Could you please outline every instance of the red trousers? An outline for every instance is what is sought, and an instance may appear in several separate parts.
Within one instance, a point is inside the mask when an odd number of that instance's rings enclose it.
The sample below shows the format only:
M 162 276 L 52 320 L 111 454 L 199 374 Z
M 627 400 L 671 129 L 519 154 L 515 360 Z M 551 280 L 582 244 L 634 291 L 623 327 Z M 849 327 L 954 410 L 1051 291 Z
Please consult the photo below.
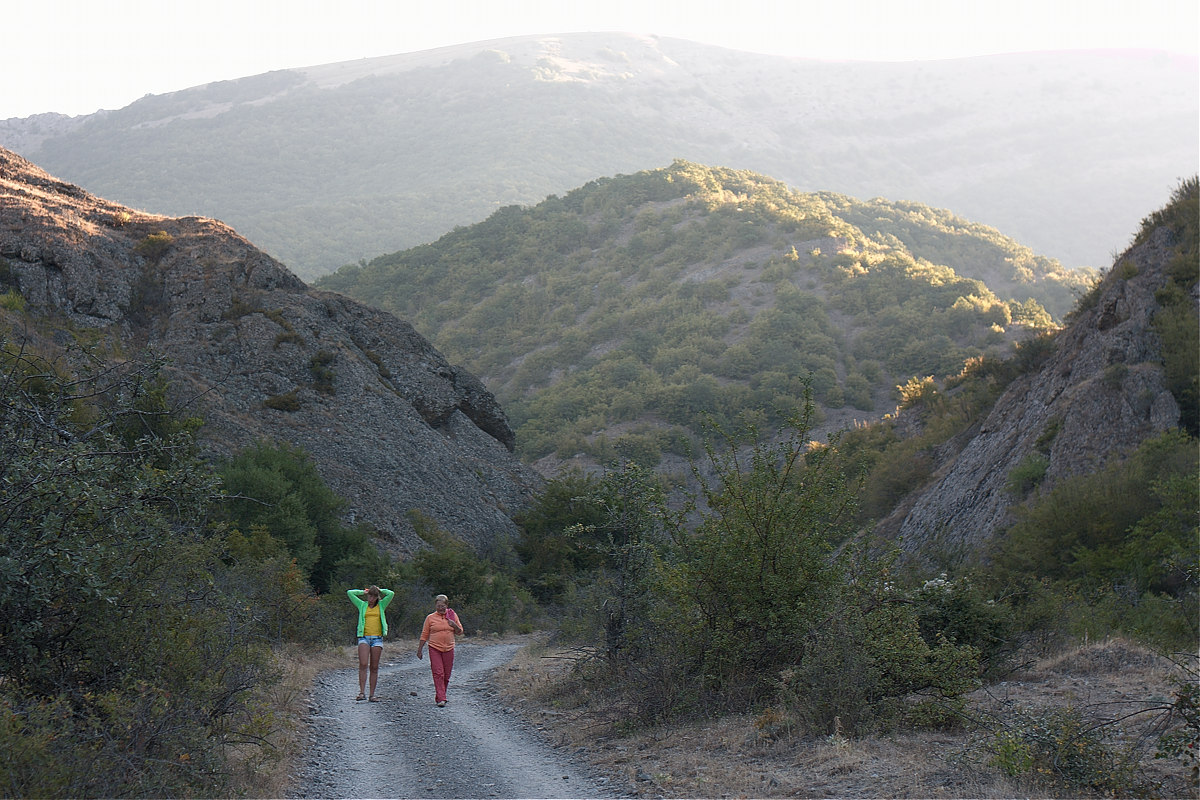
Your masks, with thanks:
M 431 647 L 428 651 L 435 690 L 435 698 L 437 702 L 443 702 L 447 700 L 447 688 L 450 680 L 454 657 L 453 649 L 443 652 Z

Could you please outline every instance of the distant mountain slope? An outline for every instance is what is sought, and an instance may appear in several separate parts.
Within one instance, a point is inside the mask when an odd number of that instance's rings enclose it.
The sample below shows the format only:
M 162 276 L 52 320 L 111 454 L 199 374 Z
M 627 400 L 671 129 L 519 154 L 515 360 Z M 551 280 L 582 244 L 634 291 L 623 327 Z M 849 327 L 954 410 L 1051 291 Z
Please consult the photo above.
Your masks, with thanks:
M 205 422 L 199 436 L 206 451 L 224 457 L 261 440 L 288 442 L 310 453 L 324 481 L 349 503 L 351 514 L 384 533 L 394 554 L 411 553 L 421 546 L 409 512 L 417 511 L 457 537 L 482 548 L 517 531 L 510 517 L 528 501 L 541 479 L 511 456 L 513 435 L 503 411 L 475 377 L 448 362 L 407 323 L 336 294 L 310 289 L 281 265 L 220 222 L 194 217 L 177 219 L 140 213 L 95 197 L 0 148 L 0 295 L 17 294 L 21 302 L 0 308 L 0 338 L 18 343 L 51 322 L 81 339 L 105 340 L 114 359 L 150 350 L 167 357 L 175 400 L 187 399 Z
M 318 283 L 409 319 L 454 360 L 464 363 L 496 393 L 517 427 L 519 453 L 528 459 L 584 457 L 600 461 L 624 448 L 652 465 L 666 452 L 681 455 L 697 444 L 706 414 L 730 421 L 745 412 L 771 422 L 800 399 L 800 380 L 809 376 L 830 426 L 877 417 L 895 408 L 895 387 L 913 376 L 955 374 L 970 356 L 1007 353 L 1013 340 L 1052 323 L 1041 302 L 1063 315 L 1091 278 L 1035 254 L 996 231 L 916 204 L 864 203 L 842 195 L 799 193 L 764 175 L 678 161 L 669 168 L 602 179 L 529 208 L 505 207 L 478 225 L 457 229 L 434 243 L 342 269 Z M 1009 290 L 999 296 L 979 279 L 984 276 Z M 952 264 L 934 263 L 919 255 L 953 256 Z
M 676 40 L 605 33 L 523 37 L 261 75 L 143 99 L 121 110 L 72 119 L 50 115 L 0 122 L 0 142 L 71 181 L 132 206 L 170 215 L 197 214 L 223 219 L 308 279 L 346 264 L 436 239 L 454 226 L 480 221 L 501 206 L 534 203 L 600 176 L 664 167 L 679 158 L 766 173 L 800 189 L 914 201 L 945 208 L 992 226 L 1068 266 L 1103 265 L 1126 244 L 1127 226 L 1184 175 L 1196 172 L 1200 86 L 1197 63 L 1156 54 L 1087 52 L 1015 55 L 937 62 L 880 64 L 812 61 L 756 55 Z

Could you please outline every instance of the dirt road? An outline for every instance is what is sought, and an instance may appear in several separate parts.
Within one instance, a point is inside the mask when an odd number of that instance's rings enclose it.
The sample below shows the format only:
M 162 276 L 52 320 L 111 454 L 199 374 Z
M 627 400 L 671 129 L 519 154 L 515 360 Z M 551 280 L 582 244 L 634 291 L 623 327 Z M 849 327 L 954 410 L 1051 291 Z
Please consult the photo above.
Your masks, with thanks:
M 623 796 L 566 752 L 554 748 L 510 709 L 504 708 L 486 679 L 495 670 L 508 664 L 520 645 L 514 644 L 479 645 L 461 642 L 457 647 L 447 706 L 436 708 L 428 660 L 418 660 L 411 649 L 397 643 L 385 647 L 378 688 L 379 702 L 357 701 L 357 667 L 323 673 L 315 683 L 309 709 L 311 740 L 289 798 L 613 798 Z

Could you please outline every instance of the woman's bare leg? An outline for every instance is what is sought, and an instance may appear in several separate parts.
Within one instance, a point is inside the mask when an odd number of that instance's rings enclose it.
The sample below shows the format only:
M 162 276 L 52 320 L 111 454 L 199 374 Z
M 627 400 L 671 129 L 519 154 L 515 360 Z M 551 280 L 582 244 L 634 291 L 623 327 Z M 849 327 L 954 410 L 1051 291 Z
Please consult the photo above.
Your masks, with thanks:
M 359 697 L 361 698 L 364 694 L 368 669 L 369 650 L 371 649 L 364 643 L 358 644 L 358 656 L 359 666 L 358 670 L 359 688 Z
M 382 650 L 380 646 L 370 647 L 370 660 L 369 664 L 370 680 L 370 697 L 374 698 L 376 690 L 378 671 Z

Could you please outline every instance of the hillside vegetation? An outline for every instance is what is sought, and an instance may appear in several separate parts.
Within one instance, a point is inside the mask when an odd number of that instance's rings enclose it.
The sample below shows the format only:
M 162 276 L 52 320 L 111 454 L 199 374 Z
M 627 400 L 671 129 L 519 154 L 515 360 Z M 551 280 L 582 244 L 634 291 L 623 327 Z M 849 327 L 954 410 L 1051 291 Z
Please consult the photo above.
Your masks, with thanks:
M 799 192 L 758 174 L 678 161 L 666 168 L 598 180 L 530 208 L 506 207 L 473 227 L 457 229 L 434 243 L 343 269 L 318 283 L 407 318 L 448 356 L 481 377 L 506 408 L 516 430 L 520 455 L 531 461 L 549 456 L 606 462 L 618 454 L 654 467 L 663 455 L 696 453 L 708 418 L 729 423 L 746 414 L 767 426 L 778 424 L 810 382 L 820 409 L 839 420 L 876 418 L 895 408 L 898 387 L 916 376 L 956 374 L 968 359 L 1009 353 L 1013 341 L 1053 327 L 1094 278 L 1094 272 L 1067 270 L 989 228 L 922 205 Z
M 1009 780 L 999 796 L 1098 797 L 1190 796 L 1200 784 L 1200 683 L 1195 649 L 1200 636 L 1200 566 L 1196 546 L 1200 480 L 1196 404 L 1200 323 L 1194 301 L 1200 261 L 1196 179 L 1183 182 L 1166 208 L 1146 218 L 1134 242 L 1169 241 L 1152 325 L 1162 338 L 1160 362 L 1182 414 L 1177 428 L 1149 437 L 1108 464 L 1041 489 L 1037 464 L 1009 474 L 1011 492 L 1028 500 L 988 545 L 954 553 L 931 545 L 913 558 L 897 558 L 896 543 L 871 535 L 875 519 L 970 439 L 1006 384 L 1046 379 L 1040 371 L 1062 333 L 1043 336 L 1007 360 L 980 359 L 944 385 L 922 380 L 907 387 L 904 413 L 844 433 L 826 446 L 810 442 L 812 405 L 805 405 L 770 443 L 718 437 L 705 446 L 702 490 L 683 505 L 669 503 L 664 484 L 628 462 L 596 479 L 573 473 L 556 479 L 522 522 L 527 585 L 543 603 L 562 605 L 564 639 L 579 644 L 574 667 L 534 692 L 546 704 L 571 714 L 571 725 L 548 721 L 569 742 L 580 727 L 617 737 L 607 756 L 617 764 L 655 764 L 654 773 L 633 779 L 687 797 L 727 782 L 680 752 L 679 740 L 704 740 L 712 728 L 746 737 L 723 768 L 741 770 L 743 757 L 754 763 L 738 789 L 785 797 L 787 781 L 759 773 L 770 765 L 789 772 L 801 750 L 837 760 L 872 744 L 875 733 L 955 755 L 954 779 Z M 1103 702 L 1082 693 L 1111 658 L 1110 673 L 1148 663 L 1171 689 L 1171 700 L 1119 682 Z M 1073 312 L 1074 325 L 1092 308 L 1123 296 L 1138 267 L 1123 261 Z M 925 776 L 899 796 L 944 796 L 948 775 L 922 761 Z M 1023 669 L 1048 654 L 1059 657 L 1057 680 L 1026 684 Z M 878 775 L 840 783 L 855 796 L 874 796 Z M 1140 655 L 1113 635 L 1129 636 L 1170 659 Z M 1106 642 L 1091 652 L 1072 649 L 1081 642 Z M 622 757 L 635 741 L 644 758 Z M 847 757 L 835 774 L 857 769 Z

